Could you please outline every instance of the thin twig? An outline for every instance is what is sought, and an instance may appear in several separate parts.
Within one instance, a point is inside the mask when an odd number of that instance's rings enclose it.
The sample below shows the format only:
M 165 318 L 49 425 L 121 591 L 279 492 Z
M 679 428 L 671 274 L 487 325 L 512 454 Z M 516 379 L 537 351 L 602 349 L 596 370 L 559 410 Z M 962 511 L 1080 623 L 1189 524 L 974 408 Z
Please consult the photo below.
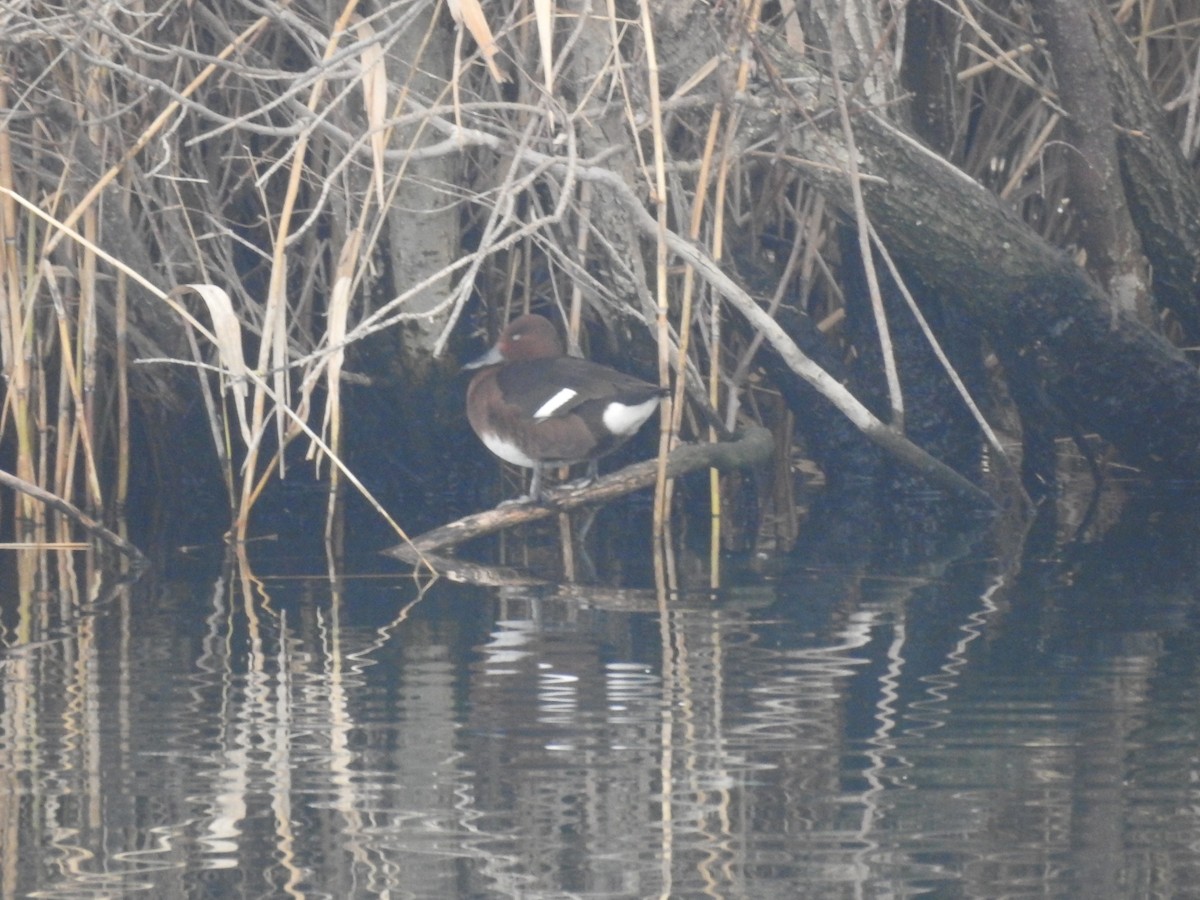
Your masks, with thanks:
M 144 564 L 146 559 L 140 550 L 128 541 L 85 514 L 73 504 L 38 486 L 0 469 L 0 483 L 35 499 L 69 518 L 95 538 L 113 547 L 128 557 L 137 564 Z

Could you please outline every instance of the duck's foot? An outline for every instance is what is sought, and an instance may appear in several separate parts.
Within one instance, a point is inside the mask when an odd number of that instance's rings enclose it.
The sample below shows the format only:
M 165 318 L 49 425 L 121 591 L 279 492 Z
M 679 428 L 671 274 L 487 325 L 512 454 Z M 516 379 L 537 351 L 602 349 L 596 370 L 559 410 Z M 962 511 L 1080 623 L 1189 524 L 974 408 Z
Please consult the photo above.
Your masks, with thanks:
M 496 508 L 501 509 L 515 506 L 531 504 L 540 505 L 545 505 L 544 500 L 528 495 L 524 495 L 519 497 L 504 500 L 497 504 Z
M 587 471 L 585 475 L 568 483 L 563 486 L 571 489 L 577 489 L 587 487 L 599 479 L 598 463 L 597 460 L 589 460 Z

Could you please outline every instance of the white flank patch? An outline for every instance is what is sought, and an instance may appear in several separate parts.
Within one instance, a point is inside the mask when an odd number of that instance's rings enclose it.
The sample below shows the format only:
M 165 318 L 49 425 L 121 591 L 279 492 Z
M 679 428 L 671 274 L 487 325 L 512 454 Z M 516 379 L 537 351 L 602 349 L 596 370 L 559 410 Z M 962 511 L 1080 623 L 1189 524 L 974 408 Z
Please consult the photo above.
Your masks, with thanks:
M 628 405 L 617 402 L 610 402 L 605 408 L 602 419 L 605 427 L 612 433 L 620 435 L 631 435 L 638 430 L 653 413 L 660 402 L 658 396 L 636 405 Z
M 513 443 L 504 439 L 493 433 L 483 433 L 481 438 L 486 447 L 496 456 L 511 464 L 528 468 L 534 468 L 536 464 L 534 460 L 523 452 Z
M 540 421 L 551 417 L 565 404 L 577 395 L 577 391 L 569 388 L 562 388 L 538 408 L 533 415 L 534 419 Z

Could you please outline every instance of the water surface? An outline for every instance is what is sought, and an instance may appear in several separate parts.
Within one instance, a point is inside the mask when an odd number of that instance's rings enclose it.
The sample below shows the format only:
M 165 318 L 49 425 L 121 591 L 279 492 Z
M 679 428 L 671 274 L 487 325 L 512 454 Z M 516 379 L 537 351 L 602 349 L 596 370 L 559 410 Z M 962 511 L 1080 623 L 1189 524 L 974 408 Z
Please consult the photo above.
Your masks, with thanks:
M 665 616 L 653 592 L 551 587 L 486 589 L 440 581 L 425 589 L 400 570 L 335 580 L 176 567 L 107 595 L 111 581 L 89 575 L 83 553 L 55 557 L 21 578 L 6 556 L 0 660 L 0 838 L 4 897 L 852 898 L 1181 897 L 1200 895 L 1200 627 L 1196 603 L 1196 527 L 1186 514 L 1138 513 L 1086 541 L 1029 540 L 1017 560 L 1003 558 L 1001 538 L 985 532 L 967 553 L 946 558 L 911 552 L 912 535 L 844 554 L 797 554 L 771 576 L 744 576 L 723 590 L 670 597 Z

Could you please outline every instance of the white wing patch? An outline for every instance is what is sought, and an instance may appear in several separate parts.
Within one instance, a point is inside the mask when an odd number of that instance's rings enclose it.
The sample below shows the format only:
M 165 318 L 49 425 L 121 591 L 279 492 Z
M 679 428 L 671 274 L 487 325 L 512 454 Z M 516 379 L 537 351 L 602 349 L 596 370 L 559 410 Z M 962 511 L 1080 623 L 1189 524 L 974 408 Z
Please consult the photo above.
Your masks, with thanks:
M 533 414 L 533 418 L 537 421 L 541 421 L 551 417 L 567 403 L 577 395 L 577 391 L 570 388 L 562 388 L 538 408 Z
M 605 428 L 614 434 L 625 436 L 634 434 L 653 413 L 660 401 L 657 396 L 636 405 L 628 405 L 617 402 L 611 402 L 606 406 L 602 417 Z

